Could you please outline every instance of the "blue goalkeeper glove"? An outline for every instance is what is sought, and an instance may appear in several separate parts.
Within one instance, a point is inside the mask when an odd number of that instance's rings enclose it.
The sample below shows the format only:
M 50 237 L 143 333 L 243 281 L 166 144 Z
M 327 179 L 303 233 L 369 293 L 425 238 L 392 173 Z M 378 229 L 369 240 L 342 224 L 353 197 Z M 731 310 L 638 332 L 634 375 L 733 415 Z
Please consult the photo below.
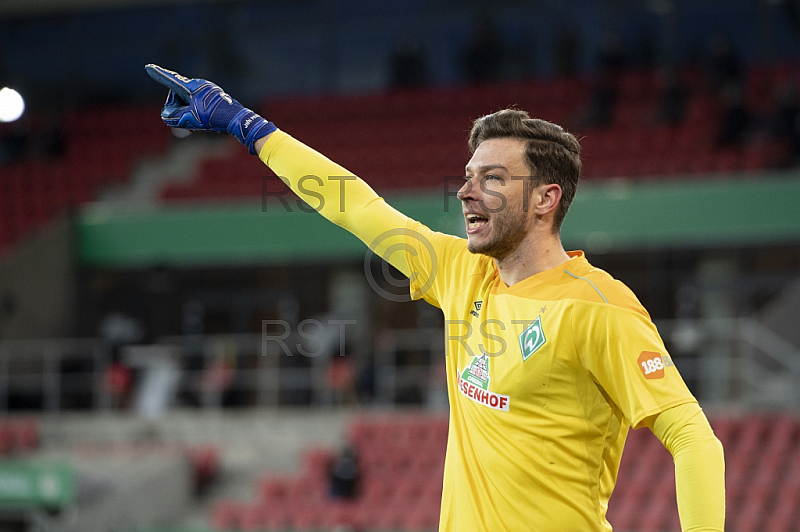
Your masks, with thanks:
M 204 79 L 190 79 L 154 64 L 149 64 L 144 67 L 152 78 L 169 89 L 168 97 L 161 113 L 162 120 L 170 127 L 192 130 L 202 130 L 229 133 L 246 146 L 251 154 L 255 154 L 255 142 L 276 130 L 276 126 L 249 109 L 244 107 L 215 84 Z

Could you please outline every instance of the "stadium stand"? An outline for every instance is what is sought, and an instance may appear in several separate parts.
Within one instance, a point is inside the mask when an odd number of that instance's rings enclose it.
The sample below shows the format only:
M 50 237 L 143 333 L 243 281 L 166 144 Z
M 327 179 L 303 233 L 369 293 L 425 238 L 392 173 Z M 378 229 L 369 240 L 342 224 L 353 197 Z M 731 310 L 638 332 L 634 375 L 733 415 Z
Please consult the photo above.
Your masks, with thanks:
M 659 124 L 657 117 L 662 82 L 658 71 L 623 72 L 615 79 L 620 96 L 611 124 L 598 129 L 581 124 L 576 110 L 586 106 L 592 81 L 579 77 L 462 87 L 421 89 L 352 96 L 328 96 L 264 101 L 261 112 L 297 137 L 368 180 L 376 190 L 438 187 L 444 179 L 459 179 L 467 153 L 464 140 L 471 118 L 512 104 L 566 126 L 582 137 L 585 178 L 642 177 L 763 170 L 787 165 L 789 155 L 786 141 L 759 134 L 744 146 L 718 146 L 715 141 L 720 117 L 720 99 L 703 88 L 702 75 L 691 69 L 681 73 L 690 94 L 685 120 L 678 124 Z M 6 249 L 43 224 L 77 206 L 95 199 L 104 188 L 127 183 L 139 158 L 164 154 L 171 138 L 150 106 L 132 106 L 125 109 L 99 106 L 69 110 L 59 119 L 63 148 L 48 158 L 34 154 L 6 165 L 0 187 L 0 250 Z M 254 178 L 266 174 L 262 164 L 239 149 L 227 156 L 204 159 L 192 181 L 165 185 L 159 196 L 166 202 L 191 200 L 260 197 L 265 191 L 262 186 L 280 186 Z M 771 68 L 755 67 L 749 71 L 745 99 L 764 121 L 775 108 L 773 94 L 782 83 L 796 79 L 798 68 L 791 64 Z
M 40 428 L 38 419 L 31 417 L 13 418 L 0 419 L 0 457 L 7 457 L 23 455 L 33 452 L 38 448 L 40 441 Z
M 47 153 L 25 150 L 15 159 L 2 167 L 3 178 L 0 182 L 0 253 L 50 221 L 88 202 L 93 201 L 104 188 L 128 182 L 133 168 L 140 158 L 164 153 L 169 143 L 170 134 L 157 119 L 159 109 L 145 106 L 131 106 L 121 110 L 115 107 L 88 107 L 72 109 L 58 119 L 58 129 L 61 137 L 59 149 Z M 43 123 L 51 118 L 38 116 L 32 119 L 34 124 Z M 0 130 L 0 139 L 8 131 Z
M 350 419 L 346 438 L 360 456 L 361 486 L 357 497 L 346 501 L 330 498 L 328 491 L 328 468 L 336 450 L 322 446 L 304 450 L 302 464 L 297 474 L 264 474 L 258 482 L 252 498 L 247 501 L 220 499 L 212 507 L 209 520 L 214 530 L 300 530 L 331 529 L 337 526 L 371 530 L 435 530 L 437 525 L 447 427 L 447 417 L 422 414 L 359 414 Z M 744 415 L 711 415 L 711 423 L 726 450 L 727 505 L 729 528 L 732 532 L 789 532 L 796 529 L 796 522 L 800 515 L 796 502 L 800 493 L 800 420 L 796 415 L 751 413 Z M 608 513 L 610 522 L 620 531 L 656 532 L 680 530 L 675 499 L 674 473 L 671 456 L 648 430 L 634 430 L 629 433 L 617 483 Z
M 130 423 L 119 422 L 110 430 L 95 421 L 75 418 L 65 422 L 33 416 L 13 416 L 0 419 L 0 530 L 106 530 L 121 523 L 150 525 L 162 522 L 178 508 L 185 507 L 217 479 L 221 468 L 221 448 L 215 444 L 187 439 L 186 435 L 168 440 L 142 436 L 140 425 L 130 428 Z
M 11 161 L 0 156 L 0 258 L 23 249 L 19 245 L 65 215 L 103 198 L 106 189 L 131 187 L 136 167 L 148 156 L 167 161 L 173 137 L 157 117 L 164 91 L 141 72 L 144 61 L 159 61 L 188 75 L 208 76 L 289 132 L 367 180 L 378 192 L 438 188 L 444 179 L 460 180 L 468 153 L 464 142 L 473 118 L 512 104 L 567 127 L 582 139 L 585 179 L 726 179 L 728 172 L 760 178 L 762 171 L 798 167 L 800 141 L 770 130 L 781 103 L 779 92 L 786 88 L 796 116 L 800 65 L 783 60 L 797 55 L 797 19 L 796 2 L 648 2 L 608 11 L 606 3 L 578 0 L 563 8 L 523 2 L 496 3 L 498 22 L 513 47 L 532 45 L 531 74 L 482 85 L 461 85 L 452 56 L 469 30 L 470 18 L 459 2 L 365 3 L 359 0 L 302 3 L 130 1 L 130 8 L 83 9 L 89 2 L 9 2 L 0 21 L 0 83 L 23 81 L 23 91 L 55 108 L 60 90 L 70 108 L 51 116 L 42 108 L 29 112 L 27 129 L 57 136 L 36 140 Z M 0 398 L 5 411 L 28 407 L 48 412 L 40 416 L 0 418 L 0 468 L 18 461 L 56 457 L 76 465 L 79 481 L 103 479 L 65 507 L 77 530 L 196 532 L 209 524 L 217 531 L 436 530 L 448 421 L 439 414 L 375 411 L 356 412 L 326 405 L 309 422 L 293 404 L 304 388 L 283 403 L 278 391 L 239 368 L 234 383 L 255 382 L 247 403 L 259 409 L 244 413 L 211 400 L 159 423 L 108 409 L 97 397 L 98 350 L 88 350 L 94 373 L 46 367 L 52 353 L 46 348 L 41 368 L 8 371 L 4 361 L 11 349 L 4 336 L 0 349 Z M 728 527 L 731 532 L 787 532 L 800 529 L 800 419 L 797 412 L 717 414 L 708 414 L 726 452 Z M 646 429 L 631 431 L 608 514 L 616 532 L 679 531 L 671 456 Z M 609 123 L 589 125 L 584 118 L 593 103 L 595 45 L 612 20 L 623 29 L 629 46 L 638 32 L 675 33 L 676 49 L 660 51 L 682 67 L 675 79 L 687 98 L 672 120 L 662 116 L 667 80 L 663 72 L 631 63 L 612 80 L 617 95 Z M 182 203 L 209 202 L 227 209 L 229 200 L 251 201 L 283 191 L 261 164 L 232 141 L 227 155 L 206 154 L 187 180 L 153 178 L 166 211 Z M 683 63 L 714 26 L 733 31 L 746 69 L 741 98 L 752 121 L 745 140 L 720 145 L 720 129 L 726 112 L 722 95 L 709 90 L 702 63 Z M 748 316 L 783 287 L 778 275 L 795 275 L 797 252 L 764 253 L 759 245 L 723 243 L 751 261 L 729 259 L 743 271 L 740 277 L 709 272 L 715 283 L 736 283 L 757 294 L 728 307 L 719 285 L 704 288 L 714 315 Z M 652 291 L 670 292 L 659 316 L 680 319 L 695 315 L 685 300 L 698 298 L 695 254 L 718 255 L 719 248 L 683 244 L 675 251 L 623 257 L 634 265 L 621 274 L 645 278 Z M 409 30 L 423 34 L 434 76 L 426 88 L 384 91 L 383 57 L 396 33 Z M 114 282 L 114 267 L 67 271 L 68 260 L 29 254 L 16 275 L 55 294 L 43 278 L 62 284 L 58 272 L 80 279 L 82 299 L 105 296 Z M 568 10 L 585 46 L 570 77 L 555 79 L 545 57 L 559 20 Z M 339 429 L 360 458 L 361 482 L 356 499 L 332 499 L 328 477 Z M 231 308 L 249 300 L 213 279 L 229 274 L 215 264 L 197 264 L 195 270 L 173 273 L 196 284 L 174 297 L 189 306 L 203 285 L 205 300 L 230 300 Z M 86 322 L 83 332 L 96 333 L 100 302 L 76 305 L 65 297 L 63 305 L 38 304 L 27 335 L 60 337 L 76 334 L 77 327 L 45 328 L 45 307 Z M 244 278 L 242 292 L 267 294 L 268 277 L 277 278 L 282 290 L 314 292 L 314 311 L 324 310 L 323 291 L 300 276 L 326 277 L 328 269 L 297 276 L 266 267 Z M 133 267 L 120 273 L 144 308 L 166 308 L 166 294 Z M 688 355 L 680 368 L 697 383 L 702 404 L 714 372 L 702 370 L 717 352 Z M 787 385 L 773 391 L 767 407 L 796 405 L 796 374 L 764 358 Z M 240 332 L 236 320 L 209 304 L 207 320 L 222 333 Z M 736 346 L 721 353 L 748 370 L 744 335 L 721 340 Z M 795 327 L 797 311 L 786 303 L 773 312 L 781 315 L 782 334 Z M 206 32 L 207 50 L 196 50 L 197 28 L 217 26 L 223 19 L 227 30 Z M 0 290 L 0 319 L 9 319 L 16 301 Z M 132 385 L 124 373 L 108 373 L 109 383 L 122 390 Z M 0 153 L 16 130 L 14 125 L 0 124 Z M 164 523 L 178 525 L 193 510 L 186 529 L 136 528 Z M 292 389 L 296 367 L 282 373 L 281 385 Z M 754 371 L 751 381 L 732 381 L 731 394 L 762 377 Z M 61 372 L 78 385 L 62 387 L 54 372 Z M 648 11 L 669 5 L 680 6 L 673 15 Z M 777 350 L 791 362 L 798 360 L 796 349 Z M 778 242 L 796 249 L 796 234 Z M 93 408 L 82 420 L 68 411 Z M 53 13 L 35 13 L 44 3 L 53 5 Z M 744 399 L 733 407 L 762 407 Z M 48 270 L 31 268 L 36 261 L 50 265 Z M 77 388 L 83 399 L 66 399 Z M 125 307 L 120 295 L 107 298 Z
M 398 527 L 408 530 L 428 530 L 437 528 L 447 428 L 447 417 L 419 414 L 395 414 L 387 416 L 363 414 L 349 424 L 347 439 L 359 458 L 361 473 L 357 497 L 351 500 L 330 498 L 329 493 L 329 468 L 334 457 L 334 449 L 314 448 L 304 451 L 301 470 L 295 475 L 264 475 L 259 482 L 254 500 L 244 503 L 228 500 L 218 501 L 212 510 L 211 523 L 219 530 L 239 529 L 246 530 L 277 529 L 288 527 L 299 530 L 322 528 L 329 529 L 339 525 L 387 530 Z
M 620 96 L 610 126 L 599 128 L 582 125 L 575 109 L 585 107 L 592 85 L 584 78 L 545 80 L 445 89 L 425 89 L 360 96 L 306 98 L 264 102 L 260 111 L 287 131 L 369 181 L 376 190 L 404 188 L 429 188 L 441 185 L 443 179 L 460 177 L 467 155 L 465 139 L 472 118 L 513 104 L 537 116 L 563 124 L 582 137 L 585 177 L 593 179 L 619 177 L 633 178 L 693 174 L 697 175 L 779 168 L 789 163 L 786 141 L 759 134 L 744 146 L 721 146 L 716 142 L 720 120 L 720 97 L 705 90 L 701 73 L 691 69 L 681 73 L 691 93 L 685 119 L 676 125 L 658 122 L 658 107 L 662 88 L 659 71 L 621 72 L 616 81 Z M 227 157 L 205 159 L 192 182 L 166 186 L 160 196 L 166 201 L 211 198 L 255 197 L 262 194 L 262 182 L 253 176 L 264 175 L 264 166 L 238 149 Z M 770 93 L 782 82 L 797 75 L 796 67 L 785 66 L 751 70 L 746 97 L 756 105 L 763 120 L 775 109 Z

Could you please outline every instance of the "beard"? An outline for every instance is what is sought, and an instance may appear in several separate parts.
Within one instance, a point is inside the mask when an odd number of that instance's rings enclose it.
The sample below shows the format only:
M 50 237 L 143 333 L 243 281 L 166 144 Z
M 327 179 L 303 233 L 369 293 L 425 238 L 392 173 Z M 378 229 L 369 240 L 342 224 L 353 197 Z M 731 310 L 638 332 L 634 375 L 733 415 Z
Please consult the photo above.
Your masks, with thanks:
M 484 242 L 480 243 L 468 241 L 468 251 L 486 255 L 497 260 L 502 260 L 516 250 L 527 234 L 527 222 L 525 214 L 522 208 L 508 208 L 493 215 L 491 222 L 491 238 Z

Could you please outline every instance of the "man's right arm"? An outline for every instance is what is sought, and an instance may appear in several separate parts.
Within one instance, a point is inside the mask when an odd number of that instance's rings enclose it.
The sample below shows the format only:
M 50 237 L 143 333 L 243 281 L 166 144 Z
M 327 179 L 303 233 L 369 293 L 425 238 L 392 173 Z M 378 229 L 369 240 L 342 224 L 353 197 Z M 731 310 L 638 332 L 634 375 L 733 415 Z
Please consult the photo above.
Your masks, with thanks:
M 209 80 L 187 77 L 154 64 L 148 64 L 144 68 L 149 76 L 169 89 L 167 99 L 161 113 L 162 121 L 170 127 L 192 130 L 201 130 L 228 133 L 244 145 L 251 154 L 258 154 L 294 192 L 328 219 L 348 230 L 367 244 L 373 251 L 414 281 L 414 270 L 420 270 L 419 263 L 416 268 L 409 264 L 409 255 L 416 253 L 407 246 L 407 236 L 415 233 L 411 227 L 419 225 L 389 206 L 365 183 L 340 166 L 298 141 L 277 129 L 275 125 L 244 106 Z
M 406 257 L 404 232 L 412 221 L 406 216 L 387 204 L 368 184 L 328 158 L 278 129 L 255 143 L 255 149 L 261 160 L 268 166 L 304 201 L 329 220 L 352 233 L 405 275 L 410 277 L 412 273 Z

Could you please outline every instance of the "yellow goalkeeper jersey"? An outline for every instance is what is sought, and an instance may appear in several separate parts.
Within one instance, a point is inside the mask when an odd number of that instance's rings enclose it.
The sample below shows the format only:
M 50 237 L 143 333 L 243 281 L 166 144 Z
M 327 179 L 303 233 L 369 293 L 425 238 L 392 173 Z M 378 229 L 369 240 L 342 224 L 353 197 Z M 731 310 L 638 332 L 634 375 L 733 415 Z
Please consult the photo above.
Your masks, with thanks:
M 497 531 L 582 532 L 612 530 L 604 515 L 615 482 L 628 427 L 673 406 L 695 401 L 672 362 L 648 314 L 627 286 L 589 264 L 582 252 L 572 252 L 570 261 L 508 287 L 501 279 L 491 257 L 469 253 L 464 239 L 433 232 L 417 222 L 409 222 L 405 256 L 414 274 L 410 292 L 443 309 L 445 320 L 447 378 L 451 410 L 440 527 L 444 531 Z
M 297 194 L 330 220 L 352 232 L 411 279 L 411 297 L 424 299 L 444 311 L 450 417 L 440 525 L 441 532 L 489 531 L 588 532 L 612 530 L 605 516 L 628 428 L 670 408 L 695 401 L 677 371 L 646 311 L 626 286 L 588 263 L 582 252 L 572 252 L 567 263 L 532 276 L 509 287 L 504 284 L 491 257 L 468 252 L 466 239 L 435 232 L 395 210 L 358 178 L 344 180 L 330 176 L 352 176 L 346 170 L 281 131 L 273 133 L 259 155 Z M 694 485 L 699 477 L 721 478 L 721 449 L 719 456 L 686 471 L 683 483 Z M 685 501 L 691 514 L 717 521 L 722 504 L 697 506 L 704 503 L 697 497 Z M 300 183 L 307 176 L 318 176 L 316 194 L 309 194 Z M 723 489 L 719 490 L 715 502 L 724 501 Z

